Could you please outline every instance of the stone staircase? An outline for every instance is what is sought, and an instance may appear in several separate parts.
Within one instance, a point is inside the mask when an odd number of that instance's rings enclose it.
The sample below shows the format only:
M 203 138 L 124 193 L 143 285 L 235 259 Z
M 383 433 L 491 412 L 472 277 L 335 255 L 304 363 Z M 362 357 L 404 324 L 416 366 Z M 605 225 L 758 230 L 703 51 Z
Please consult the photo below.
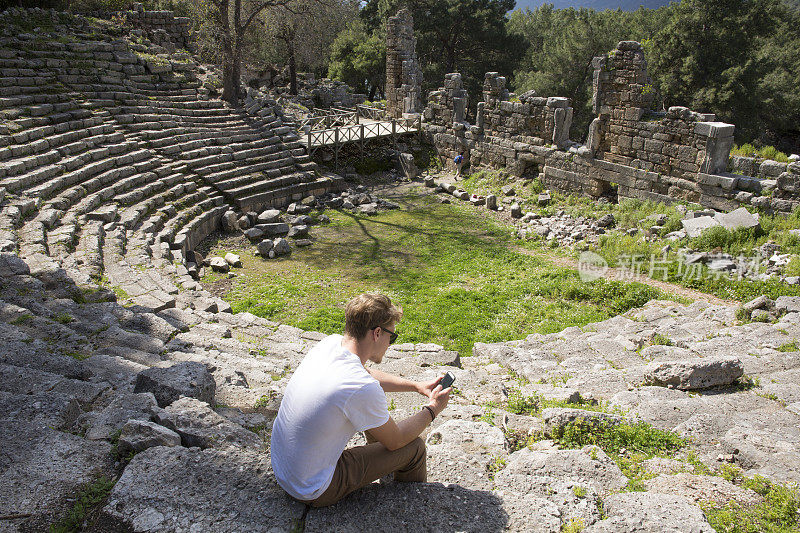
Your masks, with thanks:
M 511 342 L 475 345 L 473 357 L 462 359 L 434 344 L 399 344 L 387 351 L 381 370 L 417 380 L 430 380 L 447 369 L 457 375 L 458 392 L 427 433 L 429 483 L 406 485 L 383 481 L 363 489 L 332 508 L 307 511 L 278 488 L 269 463 L 268 441 L 271 423 L 291 373 L 321 334 L 277 324 L 246 313 L 231 314 L 223 303 L 181 287 L 160 285 L 143 266 L 152 261 L 140 242 L 120 240 L 121 229 L 105 236 L 104 257 L 110 275 L 136 276 L 139 288 L 156 287 L 175 299 L 175 308 L 119 305 L 108 290 L 82 290 L 63 268 L 33 272 L 15 254 L 0 254 L 0 426 L 6 456 L 13 459 L 0 470 L 0 515 L 0 531 L 41 531 L 64 515 L 76 493 L 102 476 L 117 480 L 90 532 L 190 530 L 289 531 L 302 525 L 308 531 L 362 531 L 383 519 L 387 529 L 425 530 L 429 526 L 462 531 L 558 531 L 582 521 L 586 531 L 712 531 L 696 502 L 696 492 L 746 504 L 759 503 L 759 495 L 718 478 L 695 472 L 687 458 L 645 460 L 646 492 L 625 492 L 629 479 L 601 448 L 560 449 L 547 439 L 519 449 L 508 436 L 545 432 L 559 418 L 574 416 L 576 409 L 546 409 L 536 416 L 513 413 L 503 406 L 514 393 L 582 403 L 598 400 L 624 410 L 626 419 L 642 420 L 687 437 L 703 462 L 714 467 L 724 455 L 751 474 L 758 473 L 780 481 L 798 481 L 798 353 L 778 349 L 800 337 L 800 312 L 788 311 L 776 324 L 735 324 L 734 309 L 700 303 L 687 306 L 658 301 L 604 322 Z M 641 384 L 651 365 L 678 359 L 696 363 L 721 356 L 739 358 L 755 386 L 689 391 Z M 391 416 L 399 420 L 417 411 L 425 399 L 413 393 L 390 393 Z M 211 383 L 212 393 L 198 392 L 197 383 Z M 159 385 L 142 388 L 144 374 Z M 670 337 L 671 344 L 652 344 L 653 339 Z M 185 398 L 164 400 L 179 389 Z M 194 363 L 191 379 L 181 376 Z M 130 271 L 117 274 L 110 265 Z M 123 259 L 117 246 L 128 249 Z M 359 434 L 351 444 L 363 444 Z
M 332 187 L 333 180 L 319 175 L 275 103 L 247 98 L 244 108 L 233 109 L 211 96 L 198 77 L 198 66 L 187 52 L 157 57 L 158 48 L 130 40 L 119 28 L 99 26 L 81 17 L 62 16 L 60 31 L 48 31 L 49 12 L 32 10 L 20 13 L 42 23 L 40 33 L 10 32 L 0 39 L 0 250 L 19 253 L 36 270 L 42 265 L 60 265 L 83 275 L 81 283 L 102 279 L 124 290 L 143 305 L 156 309 L 175 300 L 135 276 L 127 276 L 118 263 L 128 261 L 129 249 L 142 250 L 149 261 L 143 263 L 139 255 L 129 262 L 153 272 L 156 260 L 185 262 L 185 255 L 220 225 L 221 216 L 228 210 L 244 212 L 282 206 L 312 194 L 322 194 Z M 172 274 L 155 274 L 155 285 L 190 284 L 191 279 L 176 280 Z M 0 25 L 21 16 L 8 12 L 0 17 Z M 144 282 L 144 287 L 131 286 L 130 279 Z

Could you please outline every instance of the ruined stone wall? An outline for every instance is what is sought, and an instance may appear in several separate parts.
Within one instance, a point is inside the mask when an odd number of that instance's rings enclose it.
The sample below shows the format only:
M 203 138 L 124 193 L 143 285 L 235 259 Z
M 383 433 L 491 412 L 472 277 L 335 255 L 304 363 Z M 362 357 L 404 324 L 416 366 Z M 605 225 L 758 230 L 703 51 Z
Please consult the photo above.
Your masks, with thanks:
M 142 31 L 151 42 L 162 46 L 187 49 L 191 48 L 193 44 L 190 30 L 191 22 L 188 17 L 175 17 L 173 11 L 146 11 L 141 4 L 136 3 L 132 11 L 128 11 L 121 13 L 126 25 L 132 29 Z
M 568 140 L 568 134 L 572 119 L 573 111 L 569 104 L 569 99 L 557 97 L 538 97 L 534 91 L 529 91 L 518 97 L 509 100 L 509 93 L 505 86 L 507 79 L 494 72 L 486 73 L 483 92 L 483 102 L 478 104 L 476 125 L 483 128 L 487 135 L 506 137 L 511 138 L 520 136 L 531 137 L 559 146 Z
M 543 167 L 546 154 L 556 151 L 551 144 L 560 145 L 566 141 L 573 113 L 568 99 L 555 97 L 547 98 L 537 97 L 532 90 L 511 102 L 511 96 L 506 88 L 506 79 L 495 72 L 489 72 L 485 77 L 482 101 L 477 103 L 476 124 L 472 125 L 466 122 L 467 93 L 463 88 L 461 75 L 457 73 L 446 74 L 444 87 L 429 94 L 429 103 L 424 115 L 440 154 L 450 161 L 459 153 L 467 157 L 471 166 L 491 166 L 508 168 L 518 174 L 537 172 Z
M 447 85 L 457 79 L 460 90 L 460 74 L 448 74 L 445 88 L 432 92 L 425 114 L 427 129 L 440 154 L 450 158 L 457 151 L 466 155 L 471 166 L 505 168 L 518 176 L 539 174 L 546 187 L 566 192 L 600 196 L 616 184 L 618 196 L 667 202 L 687 201 L 722 210 L 734 209 L 742 204 L 788 212 L 800 203 L 800 163 L 785 164 L 780 168 L 770 162 L 767 176 L 728 173 L 729 154 L 733 143 L 734 125 L 716 122 L 714 115 L 697 113 L 683 107 L 672 107 L 661 113 L 651 110 L 654 95 L 643 51 L 638 42 L 622 41 L 612 53 L 595 59 L 593 106 L 597 116 L 590 126 L 587 142 L 582 145 L 567 138 L 573 114 L 567 98 L 539 97 L 532 91 L 517 97 L 505 90 L 505 79 L 496 73 L 487 73 L 484 84 L 483 101 L 478 103 L 475 126 L 455 118 L 463 116 L 457 99 Z
M 396 16 L 389 18 L 387 25 L 386 89 L 387 113 L 394 118 L 399 118 L 406 113 L 419 113 L 422 108 L 422 99 L 421 84 L 422 76 L 416 54 L 416 40 L 413 34 L 413 20 L 409 10 L 404 8 L 399 11 Z

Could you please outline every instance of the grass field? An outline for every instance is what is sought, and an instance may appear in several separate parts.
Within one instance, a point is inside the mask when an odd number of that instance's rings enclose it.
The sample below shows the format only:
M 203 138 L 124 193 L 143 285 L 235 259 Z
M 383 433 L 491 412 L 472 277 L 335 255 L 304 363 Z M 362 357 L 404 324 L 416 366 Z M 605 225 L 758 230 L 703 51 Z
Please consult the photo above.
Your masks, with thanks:
M 635 235 L 611 234 L 602 236 L 597 246 L 590 249 L 604 257 L 610 266 L 626 266 L 634 256 L 647 262 L 653 256 L 669 268 L 665 280 L 662 274 L 659 279 L 714 295 L 719 298 L 746 302 L 762 294 L 774 299 L 782 295 L 800 296 L 800 286 L 789 285 L 777 279 L 759 281 L 718 275 L 701 265 L 696 275 L 688 276 L 679 267 L 678 250 L 683 247 L 706 252 L 718 251 L 745 257 L 752 261 L 756 260 L 756 249 L 766 243 L 771 242 L 780 246 L 780 252 L 792 254 L 793 258 L 784 270 L 787 276 L 800 275 L 800 237 L 789 230 L 800 229 L 800 209 L 788 215 L 760 212 L 759 226 L 755 228 L 742 228 L 730 231 L 718 226 L 697 237 L 673 243 L 660 239 L 645 242 L 641 231 Z M 610 203 L 600 204 L 592 198 L 566 195 L 552 191 L 553 202 L 543 208 L 537 205 L 536 196 L 543 187 L 536 179 L 516 187 L 517 196 L 523 200 L 525 209 L 548 217 L 561 210 L 575 217 L 585 216 L 597 219 L 608 213 L 613 214 L 616 220 L 616 228 L 624 230 L 635 228 L 646 230 L 652 227 L 653 221 L 650 217 L 657 214 L 666 215 L 667 221 L 658 233 L 662 236 L 682 228 L 683 213 L 678 210 L 678 206 L 634 199 L 623 199 L 617 204 Z M 482 171 L 469 176 L 464 183 L 466 190 L 483 194 L 499 194 L 501 187 L 506 182 L 498 172 Z M 546 242 L 540 240 L 525 243 L 526 247 L 535 250 L 548 246 Z M 577 256 L 578 252 L 567 249 L 556 249 L 557 254 Z M 665 255 L 662 250 L 669 243 L 671 250 Z M 700 207 L 686 205 L 690 210 Z
M 470 206 L 442 205 L 426 194 L 413 191 L 395 200 L 404 207 L 371 217 L 346 212 L 326 211 L 332 221 L 327 227 L 313 226 L 314 246 L 295 249 L 288 258 L 266 260 L 254 255 L 254 246 L 242 243 L 241 237 L 223 239 L 211 245 L 211 253 L 240 252 L 244 266 L 233 280 L 210 272 L 202 280 L 208 286 L 217 285 L 236 312 L 247 311 L 257 315 L 308 329 L 330 333 L 342 331 L 344 304 L 356 294 L 369 291 L 386 293 L 404 309 L 404 317 L 397 329 L 400 342 L 434 342 L 469 356 L 473 343 L 518 339 L 535 332 L 548 333 L 608 318 L 665 295 L 645 285 L 603 281 L 581 282 L 576 271 L 556 267 L 542 259 L 509 250 L 514 241 L 509 229 L 487 220 Z

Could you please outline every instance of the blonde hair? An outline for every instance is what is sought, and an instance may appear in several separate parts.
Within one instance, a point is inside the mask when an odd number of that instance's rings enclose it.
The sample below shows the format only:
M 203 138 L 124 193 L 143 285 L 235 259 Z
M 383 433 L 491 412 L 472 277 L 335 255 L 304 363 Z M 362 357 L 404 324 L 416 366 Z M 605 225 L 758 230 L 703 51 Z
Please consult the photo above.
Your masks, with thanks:
M 365 293 L 357 296 L 348 302 L 345 309 L 345 334 L 356 339 L 361 339 L 371 330 L 377 327 L 384 327 L 393 322 L 399 321 L 403 315 L 402 309 L 392 304 L 388 296 L 380 294 Z

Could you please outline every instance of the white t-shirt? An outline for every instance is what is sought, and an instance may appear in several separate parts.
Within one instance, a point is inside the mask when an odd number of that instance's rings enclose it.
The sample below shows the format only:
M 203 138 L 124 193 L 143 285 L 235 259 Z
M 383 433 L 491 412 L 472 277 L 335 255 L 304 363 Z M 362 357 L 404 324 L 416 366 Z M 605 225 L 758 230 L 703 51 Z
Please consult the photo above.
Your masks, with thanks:
M 319 342 L 306 356 L 298 367 L 288 384 L 273 426 L 271 441 L 271 463 L 278 483 L 288 493 L 299 500 L 312 500 L 320 496 L 329 486 L 338 460 L 350 439 L 356 432 L 381 426 L 390 420 L 386 397 L 378 381 L 371 376 L 361 363 L 359 357 L 341 346 L 342 335 L 331 335 Z

